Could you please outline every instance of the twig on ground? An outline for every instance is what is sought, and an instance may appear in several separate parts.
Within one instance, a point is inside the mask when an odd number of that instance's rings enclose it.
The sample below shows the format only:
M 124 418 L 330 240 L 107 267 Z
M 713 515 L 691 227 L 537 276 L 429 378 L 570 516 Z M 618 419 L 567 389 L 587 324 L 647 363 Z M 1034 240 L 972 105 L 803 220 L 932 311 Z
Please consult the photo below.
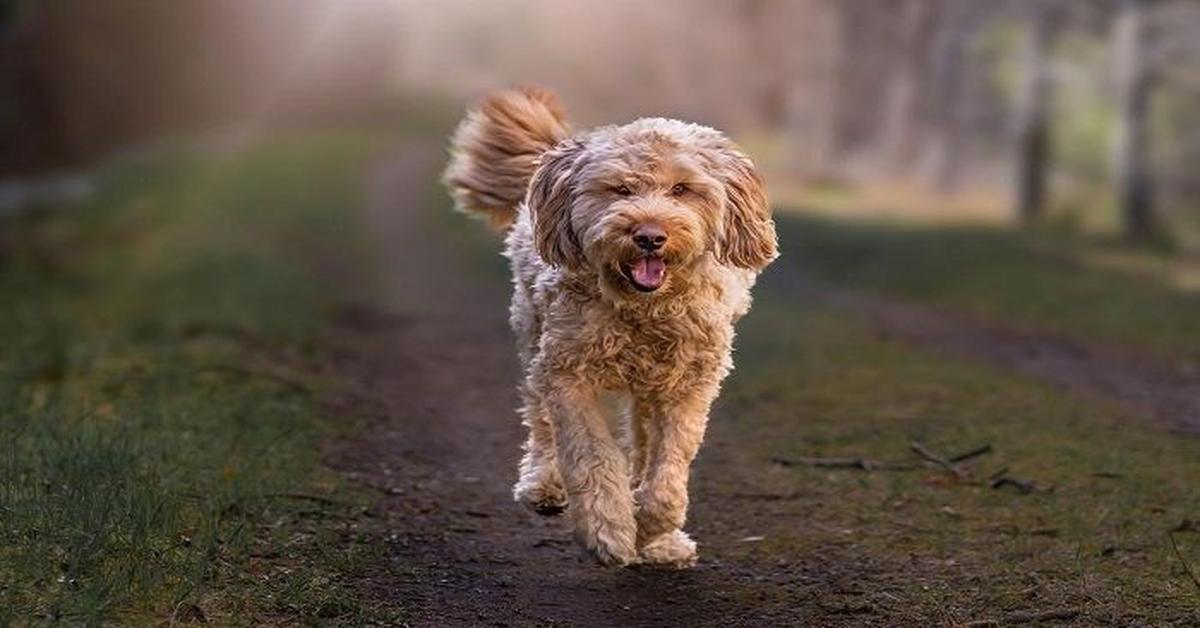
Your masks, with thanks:
M 1187 574 L 1195 586 L 1200 590 L 1200 580 L 1193 571 L 1190 565 L 1184 558 L 1178 548 L 1174 536 L 1174 532 L 1170 532 L 1168 535 L 1174 552 L 1177 557 L 1183 566 Z
M 918 442 L 914 441 L 910 443 L 910 448 L 916 453 L 924 459 L 937 465 L 954 475 L 957 479 L 961 480 L 965 479 L 966 475 L 963 471 L 950 461 L 936 454 Z
M 787 467 L 804 466 L 822 468 L 860 469 L 866 471 L 908 471 L 921 469 L 923 465 L 906 462 L 886 462 L 863 457 L 802 457 L 794 458 L 772 457 L 771 462 Z M 920 444 L 914 442 L 911 447 L 924 459 L 950 471 L 961 479 L 965 479 L 965 473 L 956 464 L 975 458 L 993 451 L 992 446 L 987 444 L 954 456 L 948 459 L 941 458 Z
M 948 458 L 948 461 L 952 463 L 960 463 L 977 457 L 992 452 L 993 449 L 991 444 L 986 444 L 974 449 Z
M 1044 611 L 1023 611 L 1010 613 L 1004 616 L 1004 623 L 1013 624 L 1039 622 L 1053 620 L 1068 620 L 1076 617 L 1082 612 L 1077 608 L 1063 608 Z
M 1037 484 L 1032 480 L 1017 478 L 1001 474 L 993 477 L 988 484 L 993 489 L 998 489 L 1007 486 L 1012 486 L 1018 490 L 1021 494 L 1029 494 L 1035 492 L 1038 488 Z
M 860 469 L 865 471 L 886 470 L 913 470 L 920 467 L 912 464 L 884 462 L 863 458 L 846 457 L 842 458 L 827 458 L 801 457 L 793 459 L 774 457 L 770 460 L 776 464 L 787 467 L 806 466 L 821 468 L 847 468 Z

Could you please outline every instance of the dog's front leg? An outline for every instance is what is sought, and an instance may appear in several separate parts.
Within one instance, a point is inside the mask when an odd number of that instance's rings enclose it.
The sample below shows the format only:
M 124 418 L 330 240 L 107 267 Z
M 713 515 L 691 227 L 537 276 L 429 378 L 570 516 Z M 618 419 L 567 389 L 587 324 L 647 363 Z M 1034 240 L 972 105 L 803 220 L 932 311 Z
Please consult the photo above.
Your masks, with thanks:
M 569 496 L 569 512 L 574 520 L 577 537 L 603 564 L 626 565 L 636 560 L 636 527 L 625 457 L 617 445 L 597 400 L 597 389 L 586 384 L 556 380 L 546 396 L 556 429 L 559 469 L 566 483 Z
M 652 433 L 644 479 L 635 494 L 638 545 L 641 559 L 646 562 L 681 567 L 691 566 L 696 561 L 696 545 L 682 529 L 686 519 L 689 469 L 704 436 L 710 405 L 716 394 L 716 385 L 699 387 L 680 399 L 663 403 L 650 417 L 649 428 Z

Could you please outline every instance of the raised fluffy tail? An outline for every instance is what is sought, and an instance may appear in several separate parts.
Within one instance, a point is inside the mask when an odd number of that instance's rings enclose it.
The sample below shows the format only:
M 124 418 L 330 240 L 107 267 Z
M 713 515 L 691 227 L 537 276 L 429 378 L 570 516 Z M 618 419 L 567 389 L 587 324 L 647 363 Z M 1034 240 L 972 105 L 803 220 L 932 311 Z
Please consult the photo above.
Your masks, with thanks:
M 500 228 L 507 228 L 515 219 L 518 205 L 524 198 L 539 156 L 569 135 L 564 112 L 554 92 L 538 87 L 525 87 L 518 90 L 502 91 L 489 96 L 460 123 L 451 140 L 451 158 L 442 178 L 460 210 L 487 217 L 492 224 Z

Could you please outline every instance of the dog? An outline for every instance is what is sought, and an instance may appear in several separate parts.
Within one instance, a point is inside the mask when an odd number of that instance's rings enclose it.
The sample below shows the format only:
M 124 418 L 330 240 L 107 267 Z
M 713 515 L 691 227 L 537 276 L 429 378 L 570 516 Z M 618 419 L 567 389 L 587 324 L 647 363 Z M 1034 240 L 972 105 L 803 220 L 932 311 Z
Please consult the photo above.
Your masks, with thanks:
M 777 238 L 763 181 L 748 156 L 722 133 L 704 126 L 663 118 L 647 118 L 572 135 L 556 95 L 542 88 L 530 87 L 494 93 L 466 115 L 451 138 L 450 161 L 442 178 L 460 210 L 485 217 L 506 234 L 506 252 L 514 277 L 511 319 L 523 371 L 521 416 L 529 431 L 513 497 L 545 516 L 568 512 L 580 542 L 604 565 L 646 564 L 682 568 L 696 563 L 696 544 L 684 531 L 689 470 L 705 432 L 710 408 L 730 368 L 735 321 L 747 313 L 757 275 L 778 256 Z

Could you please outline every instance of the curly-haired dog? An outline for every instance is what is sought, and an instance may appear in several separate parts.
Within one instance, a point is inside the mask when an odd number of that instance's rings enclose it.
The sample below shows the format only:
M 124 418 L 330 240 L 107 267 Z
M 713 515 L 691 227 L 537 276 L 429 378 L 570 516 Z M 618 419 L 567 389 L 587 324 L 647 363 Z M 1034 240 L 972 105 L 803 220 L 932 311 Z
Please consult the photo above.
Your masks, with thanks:
M 695 563 L 696 545 L 684 532 L 689 468 L 702 440 L 710 407 L 730 369 L 734 322 L 747 312 L 756 275 L 777 256 L 776 236 L 762 182 L 749 158 L 718 130 L 673 120 L 652 117 L 571 136 L 555 96 L 537 87 L 495 94 L 469 113 L 452 138 L 452 157 L 444 178 L 460 208 L 488 216 L 494 224 L 507 230 L 507 252 L 515 276 L 511 318 L 524 370 L 522 415 L 529 431 L 514 497 L 543 515 L 569 511 L 581 541 L 604 564 L 654 563 L 683 567 Z

